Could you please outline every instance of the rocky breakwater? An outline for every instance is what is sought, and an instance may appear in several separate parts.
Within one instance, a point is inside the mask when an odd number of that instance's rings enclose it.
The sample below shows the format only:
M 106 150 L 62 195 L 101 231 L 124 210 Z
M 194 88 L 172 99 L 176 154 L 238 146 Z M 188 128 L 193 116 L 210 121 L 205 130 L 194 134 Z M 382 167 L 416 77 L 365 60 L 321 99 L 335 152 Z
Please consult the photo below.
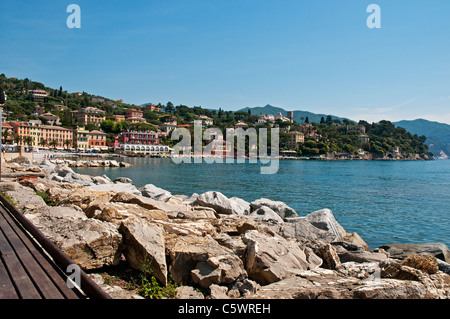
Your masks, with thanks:
M 133 165 L 129 163 L 113 160 L 81 160 L 59 159 L 54 159 L 52 160 L 48 160 L 48 163 L 49 162 L 56 165 L 62 165 L 70 167 L 130 167 Z
M 7 195 L 40 230 L 74 261 L 91 273 L 124 263 L 131 269 L 151 272 L 161 285 L 166 285 L 171 277 L 178 285 L 177 298 L 330 298 L 339 299 L 362 298 L 450 298 L 449 251 L 444 244 L 406 245 L 392 244 L 371 251 L 361 237 L 354 233 L 349 233 L 339 224 L 330 210 L 324 209 L 299 217 L 297 212 L 283 202 L 262 198 L 250 203 L 236 197 L 229 198 L 219 192 L 212 191 L 190 196 L 176 195 L 150 184 L 140 188 L 133 185 L 131 179 L 119 178 L 112 181 L 106 176 L 89 176 L 77 174 L 66 166 L 55 165 L 46 161 L 38 168 L 46 174 L 44 178 L 0 182 L 0 191 Z M 137 297 L 120 289 L 101 284 L 115 299 Z

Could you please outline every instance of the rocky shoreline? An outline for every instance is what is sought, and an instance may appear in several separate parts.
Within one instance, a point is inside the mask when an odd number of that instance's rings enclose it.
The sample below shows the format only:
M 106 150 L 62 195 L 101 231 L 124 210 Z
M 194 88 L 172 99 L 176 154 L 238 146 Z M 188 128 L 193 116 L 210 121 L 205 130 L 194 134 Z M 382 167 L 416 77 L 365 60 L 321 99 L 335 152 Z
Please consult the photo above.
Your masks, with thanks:
M 119 177 L 112 181 L 106 176 L 88 176 L 75 173 L 66 162 L 55 164 L 45 159 L 39 166 L 23 164 L 2 164 L 2 175 L 11 177 L 0 182 L 0 192 L 8 196 L 25 216 L 66 254 L 86 271 L 114 298 L 141 298 L 133 292 L 107 283 L 99 273 L 120 264 L 134 271 L 150 271 L 163 287 L 172 279 L 177 283 L 176 297 L 182 299 L 224 299 L 228 298 L 271 299 L 450 299 L 450 250 L 443 243 L 418 244 L 390 244 L 371 250 L 357 233 L 348 233 L 338 222 L 328 208 L 299 217 L 297 212 L 283 202 L 262 198 L 249 203 L 237 197 L 229 198 L 219 192 L 214 191 L 188 196 L 174 194 L 150 184 L 137 188 L 129 178 Z M 36 178 L 11 175 L 17 171 L 35 174 Z

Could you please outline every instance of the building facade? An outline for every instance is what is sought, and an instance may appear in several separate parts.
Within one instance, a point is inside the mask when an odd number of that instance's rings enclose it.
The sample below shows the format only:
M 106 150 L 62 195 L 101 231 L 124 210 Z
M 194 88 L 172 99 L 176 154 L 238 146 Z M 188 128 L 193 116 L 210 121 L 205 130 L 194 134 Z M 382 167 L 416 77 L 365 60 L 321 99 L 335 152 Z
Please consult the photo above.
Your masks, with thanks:
M 106 133 L 96 130 L 94 130 L 89 132 L 89 148 L 94 149 L 104 150 L 107 149 L 106 140 Z
M 77 120 L 79 125 L 83 125 L 92 124 L 99 126 L 106 118 L 105 116 L 105 112 L 97 108 L 91 107 L 86 107 L 88 108 L 81 109 L 77 111 Z
M 126 131 L 119 134 L 118 140 L 120 144 L 125 144 L 146 145 L 155 145 L 159 144 L 159 140 L 158 135 L 156 132 L 152 131 Z

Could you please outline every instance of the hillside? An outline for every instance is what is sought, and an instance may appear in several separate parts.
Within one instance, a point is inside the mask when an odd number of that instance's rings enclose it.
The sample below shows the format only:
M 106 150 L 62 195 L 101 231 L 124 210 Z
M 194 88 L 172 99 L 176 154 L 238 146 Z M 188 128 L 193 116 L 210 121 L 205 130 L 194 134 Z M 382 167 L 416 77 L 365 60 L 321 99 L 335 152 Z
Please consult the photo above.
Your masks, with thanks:
M 427 136 L 427 140 L 426 143 L 429 147 L 429 151 L 433 153 L 438 158 L 450 158 L 450 125 L 443 123 L 436 122 L 430 121 L 423 119 L 417 119 L 415 120 L 405 120 L 393 123 L 395 126 L 404 128 L 408 131 L 414 134 Z
M 254 107 L 250 108 L 248 107 L 238 110 L 246 112 L 250 111 L 252 115 L 257 115 L 257 116 L 265 114 L 270 115 L 275 115 L 281 113 L 285 116 L 287 115 L 287 111 L 282 108 L 273 106 L 269 104 L 263 107 Z M 329 114 L 319 114 L 307 111 L 295 110 L 293 113 L 293 117 L 297 122 L 301 123 L 308 117 L 309 123 L 315 122 L 320 123 L 322 116 L 325 120 Z M 339 117 L 334 115 L 330 115 L 333 120 L 340 120 L 341 122 L 346 118 Z M 352 122 L 354 121 L 349 120 Z

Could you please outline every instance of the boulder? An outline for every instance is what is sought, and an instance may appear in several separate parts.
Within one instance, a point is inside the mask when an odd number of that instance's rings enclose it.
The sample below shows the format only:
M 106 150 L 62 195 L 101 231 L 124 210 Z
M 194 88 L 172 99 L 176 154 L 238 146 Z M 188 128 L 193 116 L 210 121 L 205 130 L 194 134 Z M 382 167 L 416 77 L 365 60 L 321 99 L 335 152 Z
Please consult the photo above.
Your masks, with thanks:
M 268 207 L 266 206 L 262 206 L 253 211 L 249 216 L 255 219 L 255 221 L 262 222 L 271 222 L 282 223 L 283 219 L 274 211 Z
M 192 287 L 190 286 L 181 286 L 176 288 L 176 298 L 179 299 L 205 299 L 203 294 Z
M 280 236 L 270 236 L 255 230 L 251 230 L 244 233 L 243 240 L 247 246 L 247 250 L 245 256 L 245 260 L 246 268 L 249 278 L 262 285 L 266 285 L 281 280 L 290 276 L 294 276 L 303 270 L 310 268 L 305 252 L 296 242 L 289 241 Z
M 36 195 L 35 191 L 31 188 L 22 186 L 19 182 L 0 182 L 0 192 L 4 193 L 10 197 L 14 203 L 17 208 L 21 210 L 28 210 L 46 206 L 45 202 L 41 196 Z
M 210 191 L 199 195 L 196 199 L 196 204 L 202 206 L 213 208 L 217 213 L 222 214 L 228 214 L 245 215 L 247 207 L 244 201 L 236 198 L 232 199 L 227 198 L 224 194 L 216 191 Z
M 92 179 L 93 182 L 98 185 L 99 184 L 112 184 L 112 183 L 110 179 L 105 177 L 106 176 L 93 176 Z
M 165 201 L 172 197 L 172 195 L 170 192 L 156 186 L 152 184 L 148 184 L 138 189 L 139 190 L 143 196 L 151 198 L 155 200 L 161 201 Z
M 128 193 L 136 195 L 141 195 L 141 193 L 134 185 L 127 183 L 123 183 L 117 182 L 119 183 L 102 184 L 90 186 L 88 188 L 95 191 L 100 191 L 113 192 L 117 193 L 122 192 Z
M 139 270 L 152 273 L 163 285 L 167 285 L 167 270 L 165 252 L 164 236 L 162 228 L 154 224 L 148 223 L 136 218 L 129 218 L 122 221 L 119 229 L 123 237 L 125 247 L 124 254 L 127 260 L 132 267 Z
M 213 284 L 209 286 L 210 298 L 213 299 L 230 299 L 228 295 L 227 296 L 227 291 L 228 291 L 227 287 L 221 286 L 214 284 Z
M 338 223 L 333 214 L 331 210 L 327 209 L 323 209 L 311 213 L 305 216 L 306 220 L 316 227 L 322 230 L 326 231 L 335 235 L 335 239 L 332 241 L 342 241 L 347 233 L 342 226 Z
M 321 246 L 327 243 L 331 243 L 336 237 L 335 235 L 327 231 L 317 228 L 304 218 L 299 218 L 294 222 L 284 223 L 272 228 L 275 232 L 288 239 L 294 239 L 298 240 L 302 242 L 308 242 L 314 245 L 319 246 L 312 248 L 317 248 Z
M 363 263 L 370 262 L 381 262 L 387 260 L 388 258 L 387 254 L 382 252 L 378 252 L 370 251 L 372 252 L 364 251 L 345 251 L 347 252 L 339 253 L 340 263 L 353 262 Z
M 202 237 L 189 235 L 191 236 L 179 236 L 174 243 L 172 247 L 168 247 L 171 262 L 169 270 L 176 282 L 193 283 L 197 284 L 204 288 L 208 288 L 211 284 L 231 284 L 239 278 L 246 275 L 243 263 L 232 251 L 218 244 L 211 236 L 207 235 Z
M 439 269 L 437 260 L 435 257 L 428 255 L 411 255 L 404 259 L 401 264 L 404 265 L 420 270 L 425 273 L 432 274 L 436 273 Z
M 323 263 L 322 267 L 325 268 L 335 270 L 340 264 L 341 263 L 338 255 L 335 249 L 332 245 L 328 244 L 326 244 L 320 248 L 315 252 L 317 256 L 318 256 L 323 259 Z
M 298 217 L 296 211 L 284 203 L 280 201 L 274 201 L 266 198 L 262 198 L 257 200 L 250 203 L 251 209 L 253 211 L 261 207 L 265 206 L 269 208 L 278 214 L 283 220 L 286 218 L 294 217 Z
M 122 236 L 117 230 L 114 224 L 94 219 L 87 218 L 80 210 L 73 207 L 42 207 L 33 211 L 26 215 L 29 220 L 50 240 L 54 243 L 77 264 L 84 269 L 94 269 L 106 266 L 117 265 L 120 259 L 122 246 Z
M 117 202 L 94 202 L 85 209 L 85 213 L 87 217 L 99 219 L 99 220 L 111 222 L 120 227 L 121 222 L 127 218 L 132 217 L 141 218 L 145 220 L 160 219 L 168 219 L 167 215 L 163 212 L 159 210 L 150 210 L 143 208 L 136 204 L 123 203 Z
M 124 177 L 118 177 L 113 180 L 114 183 L 127 183 L 132 184 L 132 180 L 130 178 Z M 115 162 L 115 161 L 111 161 L 111 162 Z M 118 166 L 118 163 L 116 162 L 117 164 Z
M 445 244 L 441 243 L 434 243 L 412 244 L 408 244 L 393 243 L 379 247 L 390 254 L 391 258 L 402 259 L 406 258 L 410 255 L 417 254 L 424 254 L 433 256 L 446 262 L 450 264 L 450 252 L 448 248 Z

